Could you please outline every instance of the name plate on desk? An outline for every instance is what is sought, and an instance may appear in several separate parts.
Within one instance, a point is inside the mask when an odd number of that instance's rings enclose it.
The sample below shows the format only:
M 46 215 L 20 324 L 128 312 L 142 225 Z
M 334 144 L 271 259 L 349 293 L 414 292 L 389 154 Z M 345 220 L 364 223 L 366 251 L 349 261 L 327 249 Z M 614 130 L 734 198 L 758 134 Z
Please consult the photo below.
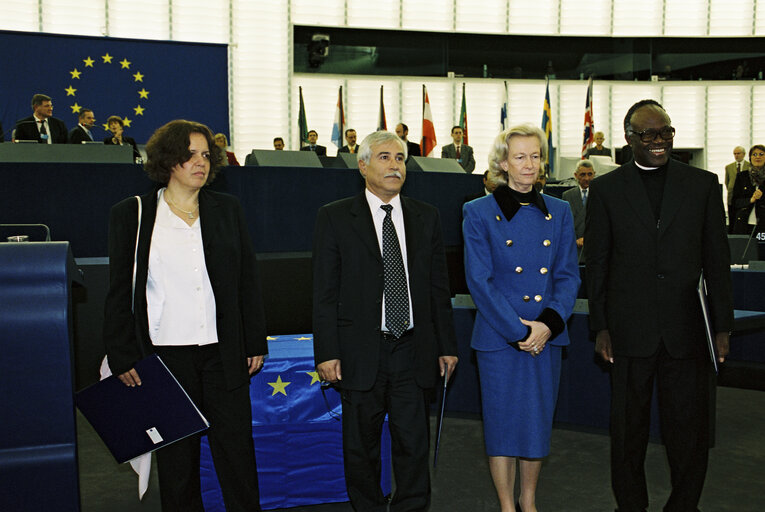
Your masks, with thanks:
M 127 145 L 81 144 L 37 144 L 0 144 L 0 162 L 54 162 L 77 163 L 134 163 L 133 146 Z

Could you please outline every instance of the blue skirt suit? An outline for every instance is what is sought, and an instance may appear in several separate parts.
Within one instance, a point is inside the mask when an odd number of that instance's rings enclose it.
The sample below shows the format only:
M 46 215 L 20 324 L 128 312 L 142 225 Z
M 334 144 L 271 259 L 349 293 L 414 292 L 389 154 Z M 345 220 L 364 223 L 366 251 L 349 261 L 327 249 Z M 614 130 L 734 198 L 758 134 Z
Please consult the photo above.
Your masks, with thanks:
M 570 343 L 565 323 L 572 312 L 580 282 L 572 214 L 567 202 L 533 191 L 530 204 L 521 204 L 507 186 L 500 186 L 494 193 L 465 204 L 463 208 L 463 227 L 467 284 L 477 308 L 471 344 L 476 352 L 479 370 L 486 448 L 488 456 L 513 456 L 539 459 L 549 453 L 553 415 L 558 391 L 562 347 Z M 530 330 L 520 319 L 542 321 L 553 333 L 544 348 L 536 357 L 518 348 L 515 343 L 526 339 Z

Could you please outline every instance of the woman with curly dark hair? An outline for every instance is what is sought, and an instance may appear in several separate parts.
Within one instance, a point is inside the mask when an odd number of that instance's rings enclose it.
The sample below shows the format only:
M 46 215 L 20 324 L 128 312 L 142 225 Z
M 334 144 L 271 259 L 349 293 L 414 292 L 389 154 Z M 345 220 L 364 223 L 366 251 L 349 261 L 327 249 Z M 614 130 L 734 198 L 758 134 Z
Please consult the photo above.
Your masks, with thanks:
M 263 308 L 253 249 L 242 209 L 236 197 L 207 190 L 204 186 L 212 180 L 221 158 L 209 127 L 192 121 L 175 120 L 156 130 L 147 144 L 146 172 L 158 185 L 150 194 L 121 201 L 111 209 L 109 228 L 110 286 L 105 305 L 104 335 L 110 369 L 127 386 L 141 386 L 141 377 L 133 367 L 138 360 L 152 353 L 158 354 L 210 423 L 208 438 L 227 511 L 260 511 L 259 494 L 251 425 L 252 418 L 249 391 L 249 376 L 261 369 L 267 349 Z M 163 511 L 203 511 L 199 470 L 200 438 L 197 434 L 159 449 L 157 455 L 161 499 Z
M 762 199 L 765 188 L 765 146 L 758 144 L 750 147 L 749 156 L 751 166 L 749 170 L 740 172 L 736 177 L 732 195 L 732 202 L 735 214 L 733 229 L 733 234 L 750 234 L 754 225 L 758 226 L 757 232 L 765 231 L 765 200 Z M 755 219 L 750 218 L 753 210 L 755 214 Z

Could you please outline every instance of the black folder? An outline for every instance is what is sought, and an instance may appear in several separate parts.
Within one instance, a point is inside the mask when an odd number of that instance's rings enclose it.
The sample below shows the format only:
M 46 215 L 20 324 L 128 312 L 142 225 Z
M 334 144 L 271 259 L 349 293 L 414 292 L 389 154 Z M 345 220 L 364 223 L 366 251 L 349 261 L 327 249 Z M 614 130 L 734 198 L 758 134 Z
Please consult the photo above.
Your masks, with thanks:
M 719 355 L 715 339 L 715 333 L 710 311 L 707 288 L 703 273 L 702 272 L 697 287 L 697 291 L 703 315 L 706 336 L 709 353 L 714 370 L 716 374 L 719 373 L 718 359 Z
M 77 406 L 107 446 L 119 464 L 209 428 L 209 423 L 159 357 L 154 354 L 134 364 L 143 385 L 134 387 L 125 386 L 116 376 L 111 376 L 78 392 L 75 397 Z

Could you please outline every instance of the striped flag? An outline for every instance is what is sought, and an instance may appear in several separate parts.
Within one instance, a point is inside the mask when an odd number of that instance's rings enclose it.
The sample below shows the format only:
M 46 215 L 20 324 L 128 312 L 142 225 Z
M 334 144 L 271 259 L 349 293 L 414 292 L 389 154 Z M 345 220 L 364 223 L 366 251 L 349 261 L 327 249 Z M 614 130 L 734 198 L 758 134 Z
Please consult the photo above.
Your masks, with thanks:
M 433 119 L 428 96 L 425 85 L 423 83 L 423 107 L 422 128 L 421 151 L 421 156 L 430 156 L 434 149 L 437 143 Z
M 387 130 L 387 126 L 383 98 L 383 87 L 381 84 L 380 91 L 380 101 L 377 126 L 377 131 Z
M 584 129 L 582 151 L 581 155 L 582 159 L 586 159 L 586 152 L 594 140 L 593 103 L 593 80 L 591 76 L 588 82 L 586 104 L 584 116 Z
M 508 111 L 509 101 L 508 92 L 507 81 L 504 81 L 504 101 L 501 108 L 500 119 L 500 130 L 502 131 L 509 128 Z
M 552 151 L 553 153 L 552 116 L 549 89 L 549 77 L 546 81 L 546 91 L 544 103 L 541 127 L 542 131 L 544 131 L 547 139 L 547 155 L 545 160 L 546 172 L 547 175 L 553 175 L 553 164 Z
M 343 145 L 343 137 L 345 125 L 346 125 L 342 100 L 342 85 L 339 88 L 338 98 L 334 121 L 332 129 L 331 140 L 339 150 Z
M 459 124 L 463 131 L 463 144 L 468 145 L 468 126 L 466 108 L 465 83 L 463 83 L 462 94 L 462 100 L 460 117 Z
M 299 147 L 301 148 L 308 144 L 308 133 L 306 117 L 304 104 L 302 92 L 302 87 L 299 87 L 299 108 L 298 125 Z

